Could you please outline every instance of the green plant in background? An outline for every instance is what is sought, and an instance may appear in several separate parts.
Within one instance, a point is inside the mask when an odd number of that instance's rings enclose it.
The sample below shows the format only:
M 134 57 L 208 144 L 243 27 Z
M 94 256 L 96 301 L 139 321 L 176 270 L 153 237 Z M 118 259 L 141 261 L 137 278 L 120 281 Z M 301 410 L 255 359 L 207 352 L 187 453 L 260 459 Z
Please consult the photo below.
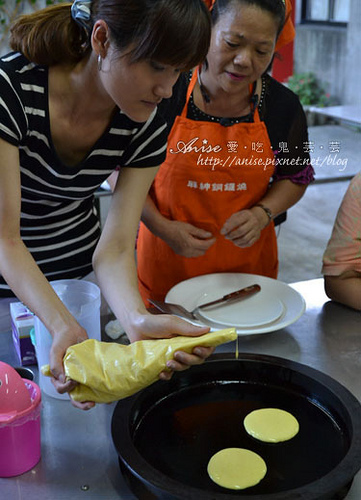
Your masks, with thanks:
M 287 84 L 288 88 L 298 95 L 300 101 L 303 106 L 312 105 L 320 107 L 326 106 L 330 104 L 330 94 L 328 94 L 312 72 L 307 72 L 305 73 L 295 73 L 288 79 Z

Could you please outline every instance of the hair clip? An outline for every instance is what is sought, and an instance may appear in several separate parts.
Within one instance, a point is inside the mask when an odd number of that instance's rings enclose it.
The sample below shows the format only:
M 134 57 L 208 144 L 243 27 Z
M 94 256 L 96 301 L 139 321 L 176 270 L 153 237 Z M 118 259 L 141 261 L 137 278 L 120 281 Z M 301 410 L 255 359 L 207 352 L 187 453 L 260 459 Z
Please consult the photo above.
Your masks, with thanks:
M 90 32 L 92 28 L 91 11 L 91 0 L 75 0 L 71 7 L 71 15 L 75 22 L 82 27 L 88 32 Z

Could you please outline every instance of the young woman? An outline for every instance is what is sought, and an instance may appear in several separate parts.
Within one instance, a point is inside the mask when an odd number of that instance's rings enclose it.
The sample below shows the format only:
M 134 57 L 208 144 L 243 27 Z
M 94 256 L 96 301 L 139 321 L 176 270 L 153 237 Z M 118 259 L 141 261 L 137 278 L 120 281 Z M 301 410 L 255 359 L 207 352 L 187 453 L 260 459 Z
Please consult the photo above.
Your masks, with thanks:
M 285 22 L 285 4 L 283 0 L 216 0 L 213 5 L 212 16 L 213 25 L 210 48 L 205 61 L 189 78 L 179 82 L 178 97 L 183 91 L 183 99 L 177 97 L 180 114 L 175 121 L 169 137 L 167 157 L 157 175 L 143 212 L 137 248 L 139 286 L 145 303 L 150 298 L 162 300 L 170 288 L 183 280 L 208 273 L 223 272 L 239 272 L 263 275 L 276 278 L 278 269 L 277 246 L 273 220 L 275 216 L 285 211 L 300 199 L 313 176 L 307 145 L 308 137 L 305 115 L 297 97 L 289 90 L 268 75 L 278 40 Z M 163 280 L 159 280 L 159 268 L 166 267 Z
M 169 337 L 176 334 L 197 335 L 207 332 L 170 316 L 153 316 L 147 312 L 138 293 L 134 256 L 134 242 L 143 203 L 158 166 L 164 160 L 166 147 L 166 124 L 157 111 L 157 104 L 172 95 L 172 88 L 181 72 L 199 63 L 206 56 L 210 35 L 209 13 L 201 0 L 104 0 L 76 1 L 72 4 L 63 4 L 20 17 L 12 29 L 10 42 L 14 52 L 3 57 L 0 62 L 0 290 L 2 297 L 14 294 L 40 318 L 53 336 L 50 364 L 59 393 L 71 390 L 74 382 L 64 380 L 62 358 L 68 346 L 86 339 L 87 335 L 55 294 L 48 280 L 85 277 L 94 268 L 103 294 L 132 341 L 146 338 Z M 109 174 L 121 166 L 109 215 L 101 235 L 93 200 L 94 193 Z M 179 352 L 169 364 L 170 369 L 179 370 L 204 360 L 210 353 L 211 349 L 197 349 L 190 355 Z M 90 408 L 93 403 L 84 403 L 81 408 Z

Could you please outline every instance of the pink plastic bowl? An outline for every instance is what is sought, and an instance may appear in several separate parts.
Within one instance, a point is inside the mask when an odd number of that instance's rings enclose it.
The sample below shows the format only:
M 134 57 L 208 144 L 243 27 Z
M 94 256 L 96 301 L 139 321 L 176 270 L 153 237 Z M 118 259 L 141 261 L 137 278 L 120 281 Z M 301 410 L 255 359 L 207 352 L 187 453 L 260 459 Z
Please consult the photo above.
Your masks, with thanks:
M 30 395 L 30 405 L 25 409 L 13 415 L 10 419 L 8 414 L 0 414 L 0 477 L 8 477 L 20 475 L 34 467 L 40 459 L 41 451 L 40 419 L 41 399 L 41 392 L 39 386 L 31 380 L 22 379 Z

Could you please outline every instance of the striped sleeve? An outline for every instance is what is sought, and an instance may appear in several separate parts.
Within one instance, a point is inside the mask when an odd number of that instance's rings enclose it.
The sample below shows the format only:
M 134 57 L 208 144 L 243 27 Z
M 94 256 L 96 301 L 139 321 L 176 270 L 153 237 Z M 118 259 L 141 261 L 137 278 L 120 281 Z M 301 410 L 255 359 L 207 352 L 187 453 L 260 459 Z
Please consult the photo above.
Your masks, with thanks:
M 20 97 L 20 82 L 14 77 L 12 77 L 5 71 L 3 63 L 0 66 L 0 86 L 1 90 L 0 97 L 0 137 L 12 144 L 18 146 L 24 139 L 26 135 L 28 127 L 28 123 L 26 111 Z

